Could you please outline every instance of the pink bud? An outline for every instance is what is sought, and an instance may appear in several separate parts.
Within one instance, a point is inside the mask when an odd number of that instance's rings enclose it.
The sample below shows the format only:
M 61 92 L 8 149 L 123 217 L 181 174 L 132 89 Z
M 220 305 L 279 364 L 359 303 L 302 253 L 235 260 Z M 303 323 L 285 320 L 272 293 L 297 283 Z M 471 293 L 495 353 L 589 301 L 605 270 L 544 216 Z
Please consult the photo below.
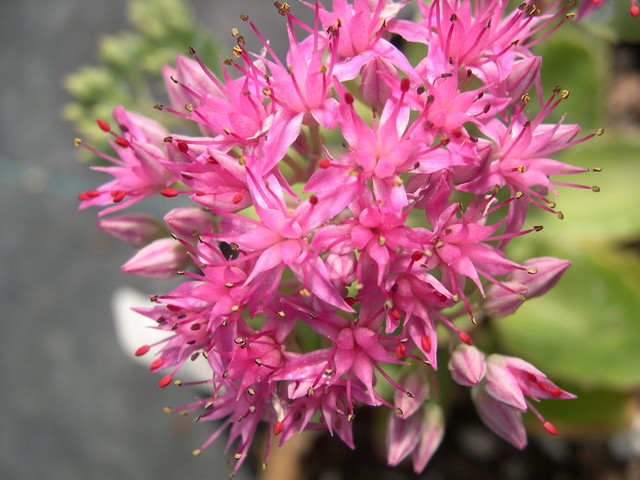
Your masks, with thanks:
M 490 395 L 496 400 L 523 412 L 527 410 L 527 405 L 525 397 L 517 379 L 508 366 L 508 357 L 494 354 L 489 356 L 486 362 L 487 371 L 484 384 L 487 392 Z
M 98 227 L 110 235 L 135 247 L 141 247 L 166 234 L 164 227 L 153 217 L 147 214 L 135 213 L 117 216 L 100 219 L 97 223 Z
M 418 474 L 422 472 L 442 441 L 444 434 L 444 415 L 441 407 L 437 404 L 433 403 L 429 403 L 424 408 L 420 439 L 417 446 L 412 453 L 413 467 L 415 473 Z
M 482 388 L 474 388 L 472 391 L 472 400 L 481 419 L 486 425 L 498 435 L 519 449 L 523 449 L 527 444 L 527 440 L 526 433 L 520 411 L 508 405 L 497 400 L 490 395 Z
M 395 68 L 389 62 L 378 56 L 377 55 L 362 67 L 362 80 L 360 88 L 364 101 L 374 108 L 382 110 L 392 91 L 385 78 L 393 79 L 397 79 L 398 75 Z
M 144 277 L 157 279 L 164 278 L 170 278 L 188 265 L 190 259 L 186 252 L 185 247 L 173 238 L 165 238 L 154 241 L 140 250 L 128 261 L 121 267 L 122 271 Z
M 524 284 L 511 281 L 506 281 L 504 286 L 516 292 L 515 294 L 498 285 L 491 285 L 486 292 L 486 298 L 483 307 L 484 311 L 490 316 L 500 318 L 513 314 L 527 298 L 528 291 Z
M 522 265 L 529 271 L 524 271 L 518 270 L 509 276 L 509 280 L 521 283 L 528 289 L 527 297 L 531 298 L 539 296 L 545 293 L 557 283 L 564 272 L 572 263 L 567 260 L 550 257 L 540 257 L 528 260 Z
M 425 378 L 415 371 L 406 375 L 399 383 L 410 395 L 400 390 L 394 391 L 394 405 L 402 411 L 401 417 L 406 419 L 417 411 L 429 397 L 429 385 Z
M 511 71 L 505 80 L 505 96 L 511 97 L 513 102 L 520 102 L 522 95 L 528 92 L 533 84 L 539 76 L 542 58 L 537 56 L 534 56 L 514 62 L 511 67 Z
M 453 353 L 448 366 L 454 380 L 458 384 L 469 387 L 475 386 L 484 378 L 486 371 L 486 367 L 483 353 L 475 347 L 465 344 L 460 344 Z
M 213 231 L 212 215 L 200 208 L 196 207 L 187 207 L 171 210 L 165 215 L 164 219 L 172 233 L 188 243 L 194 244 L 200 234 Z
M 355 269 L 356 265 L 356 258 L 354 253 L 349 253 L 344 255 L 334 254 L 328 254 L 325 261 L 327 268 L 330 280 L 337 286 L 349 285 L 356 280 L 356 273 Z

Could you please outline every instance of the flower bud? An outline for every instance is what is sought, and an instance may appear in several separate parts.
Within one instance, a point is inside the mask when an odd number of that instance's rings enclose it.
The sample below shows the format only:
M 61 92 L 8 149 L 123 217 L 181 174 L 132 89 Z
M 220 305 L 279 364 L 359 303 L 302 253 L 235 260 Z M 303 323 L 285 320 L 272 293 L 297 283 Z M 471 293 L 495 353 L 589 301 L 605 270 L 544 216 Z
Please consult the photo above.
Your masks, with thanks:
M 444 416 L 442 408 L 437 403 L 428 403 L 424 408 L 420 438 L 418 444 L 412 453 L 413 467 L 415 473 L 418 474 L 422 472 L 442 441 L 444 434 Z
M 407 418 L 417 411 L 429 397 L 429 383 L 418 372 L 414 371 L 406 375 L 399 383 L 405 390 L 411 394 L 410 396 L 400 390 L 395 390 L 394 395 L 394 405 L 402 411 L 401 418 Z
M 356 273 L 355 269 L 356 265 L 356 258 L 354 253 L 350 253 L 345 255 L 333 254 L 328 254 L 325 261 L 331 282 L 338 286 L 349 285 L 356 280 Z
M 505 80 L 505 96 L 513 98 L 512 102 L 519 102 L 522 96 L 529 91 L 536 79 L 540 74 L 540 67 L 542 62 L 542 58 L 538 56 L 532 56 L 514 62 L 508 75 Z
M 362 67 L 362 79 L 360 88 L 364 101 L 374 108 L 381 111 L 391 95 L 391 89 L 384 78 L 399 78 L 396 70 L 389 62 L 378 56 L 377 55 Z
M 517 270 L 509 276 L 509 280 L 521 283 L 526 286 L 528 292 L 527 297 L 531 298 L 539 296 L 545 293 L 549 290 L 557 283 L 564 272 L 572 263 L 567 260 L 550 257 L 540 257 L 528 260 L 523 265 L 528 271 Z M 528 273 L 534 271 L 536 273 Z
M 480 387 L 472 389 L 472 400 L 481 419 L 486 425 L 498 435 L 519 449 L 523 449 L 527 444 L 527 439 L 523 421 L 519 410 L 497 400 L 484 389 Z
M 153 217 L 146 214 L 134 213 L 100 219 L 97 223 L 98 227 L 110 235 L 135 247 L 141 247 L 166 234 L 166 231 L 160 223 Z
M 187 207 L 170 210 L 164 217 L 164 220 L 173 234 L 177 236 L 181 239 L 189 243 L 194 244 L 198 236 L 203 233 L 210 232 L 213 230 L 212 216 L 201 208 L 195 207 Z
M 463 343 L 458 346 L 452 355 L 448 366 L 454 381 L 463 386 L 471 387 L 476 385 L 484 378 L 486 371 L 486 367 L 483 353 L 475 347 Z
M 485 313 L 493 317 L 505 317 L 514 313 L 527 298 L 528 290 L 523 284 L 511 281 L 506 281 L 503 285 L 518 293 L 515 294 L 498 285 L 491 285 L 486 292 L 486 298 L 483 307 Z
M 144 277 L 158 279 L 174 277 L 178 271 L 186 267 L 189 263 L 190 259 L 184 246 L 172 238 L 165 238 L 154 241 L 140 250 L 129 260 L 121 267 L 122 271 Z

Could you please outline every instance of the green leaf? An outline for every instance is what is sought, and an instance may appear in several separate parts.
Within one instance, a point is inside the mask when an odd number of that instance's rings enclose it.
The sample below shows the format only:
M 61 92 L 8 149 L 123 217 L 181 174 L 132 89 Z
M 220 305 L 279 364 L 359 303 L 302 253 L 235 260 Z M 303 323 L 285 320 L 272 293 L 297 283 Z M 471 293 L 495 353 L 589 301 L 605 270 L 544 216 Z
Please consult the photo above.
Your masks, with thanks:
M 558 187 L 557 207 L 563 212 L 565 218 L 561 221 L 543 212 L 537 212 L 531 221 L 537 221 L 544 224 L 545 229 L 536 239 L 558 242 L 569 242 L 573 245 L 591 245 L 607 241 L 632 242 L 640 238 L 640 216 L 633 206 L 640 205 L 640 190 L 637 183 L 640 178 L 640 143 L 636 140 L 606 133 L 601 137 L 594 138 L 565 152 L 560 158 L 563 162 L 588 168 L 593 167 L 602 167 L 602 173 L 589 173 L 568 177 L 554 177 L 553 180 L 581 183 L 589 186 L 596 185 L 601 188 L 598 193 L 576 188 Z
M 640 260 L 635 253 L 613 249 L 577 250 L 568 255 L 573 246 L 569 243 L 548 253 L 571 258 L 573 265 L 566 273 L 558 285 L 543 297 L 527 301 L 513 316 L 495 321 L 495 328 L 500 342 L 506 351 L 531 362 L 554 379 L 566 379 L 585 388 L 600 387 L 615 389 L 632 389 L 640 386 L 640 325 L 638 317 L 640 309 Z

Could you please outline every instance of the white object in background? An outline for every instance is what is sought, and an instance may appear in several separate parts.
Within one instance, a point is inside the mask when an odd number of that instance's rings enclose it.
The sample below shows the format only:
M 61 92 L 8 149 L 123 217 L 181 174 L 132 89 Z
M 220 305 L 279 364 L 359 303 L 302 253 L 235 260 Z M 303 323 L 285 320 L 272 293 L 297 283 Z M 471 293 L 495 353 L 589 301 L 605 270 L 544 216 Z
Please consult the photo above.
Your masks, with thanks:
M 150 306 L 149 298 L 136 290 L 128 287 L 120 287 L 113 293 L 111 304 L 117 339 L 121 347 L 130 359 L 148 368 L 154 359 L 159 347 L 152 347 L 148 353 L 139 357 L 135 356 L 135 352 L 141 345 L 152 345 L 170 336 L 169 332 L 156 329 L 156 322 L 149 318 L 132 310 L 137 307 L 146 308 Z M 201 381 L 212 377 L 212 371 L 206 360 L 201 356 L 194 361 L 188 360 L 174 377 L 183 381 Z

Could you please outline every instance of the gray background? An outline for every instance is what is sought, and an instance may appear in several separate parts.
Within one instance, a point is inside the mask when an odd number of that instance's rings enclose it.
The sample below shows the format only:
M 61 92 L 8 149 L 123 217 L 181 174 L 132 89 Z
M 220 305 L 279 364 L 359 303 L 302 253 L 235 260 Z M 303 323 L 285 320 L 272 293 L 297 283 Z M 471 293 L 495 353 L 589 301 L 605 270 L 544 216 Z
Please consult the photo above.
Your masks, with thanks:
M 121 352 L 116 341 L 109 302 L 112 292 L 123 283 L 153 294 L 162 289 L 121 273 L 119 267 L 134 251 L 95 229 L 95 210 L 78 212 L 76 194 L 106 181 L 106 177 L 92 173 L 79 162 L 73 142 L 76 132 L 60 118 L 61 107 L 71 99 L 62 88 L 62 78 L 82 65 L 96 62 L 98 37 L 126 29 L 126 0 L 0 0 L 0 237 L 2 268 L 0 272 L 2 324 L 0 332 L 0 480 L 112 479 L 225 479 L 230 472 L 220 439 L 197 459 L 190 454 L 211 433 L 211 425 L 194 425 L 191 420 L 162 414 L 162 406 L 188 403 L 195 392 L 174 387 L 159 392 L 156 377 L 128 360 Z M 229 2 L 190 0 L 201 24 L 226 34 L 244 10 L 250 13 L 267 35 L 284 22 L 269 1 L 249 0 Z M 253 473 L 244 468 L 236 478 L 249 479 Z

